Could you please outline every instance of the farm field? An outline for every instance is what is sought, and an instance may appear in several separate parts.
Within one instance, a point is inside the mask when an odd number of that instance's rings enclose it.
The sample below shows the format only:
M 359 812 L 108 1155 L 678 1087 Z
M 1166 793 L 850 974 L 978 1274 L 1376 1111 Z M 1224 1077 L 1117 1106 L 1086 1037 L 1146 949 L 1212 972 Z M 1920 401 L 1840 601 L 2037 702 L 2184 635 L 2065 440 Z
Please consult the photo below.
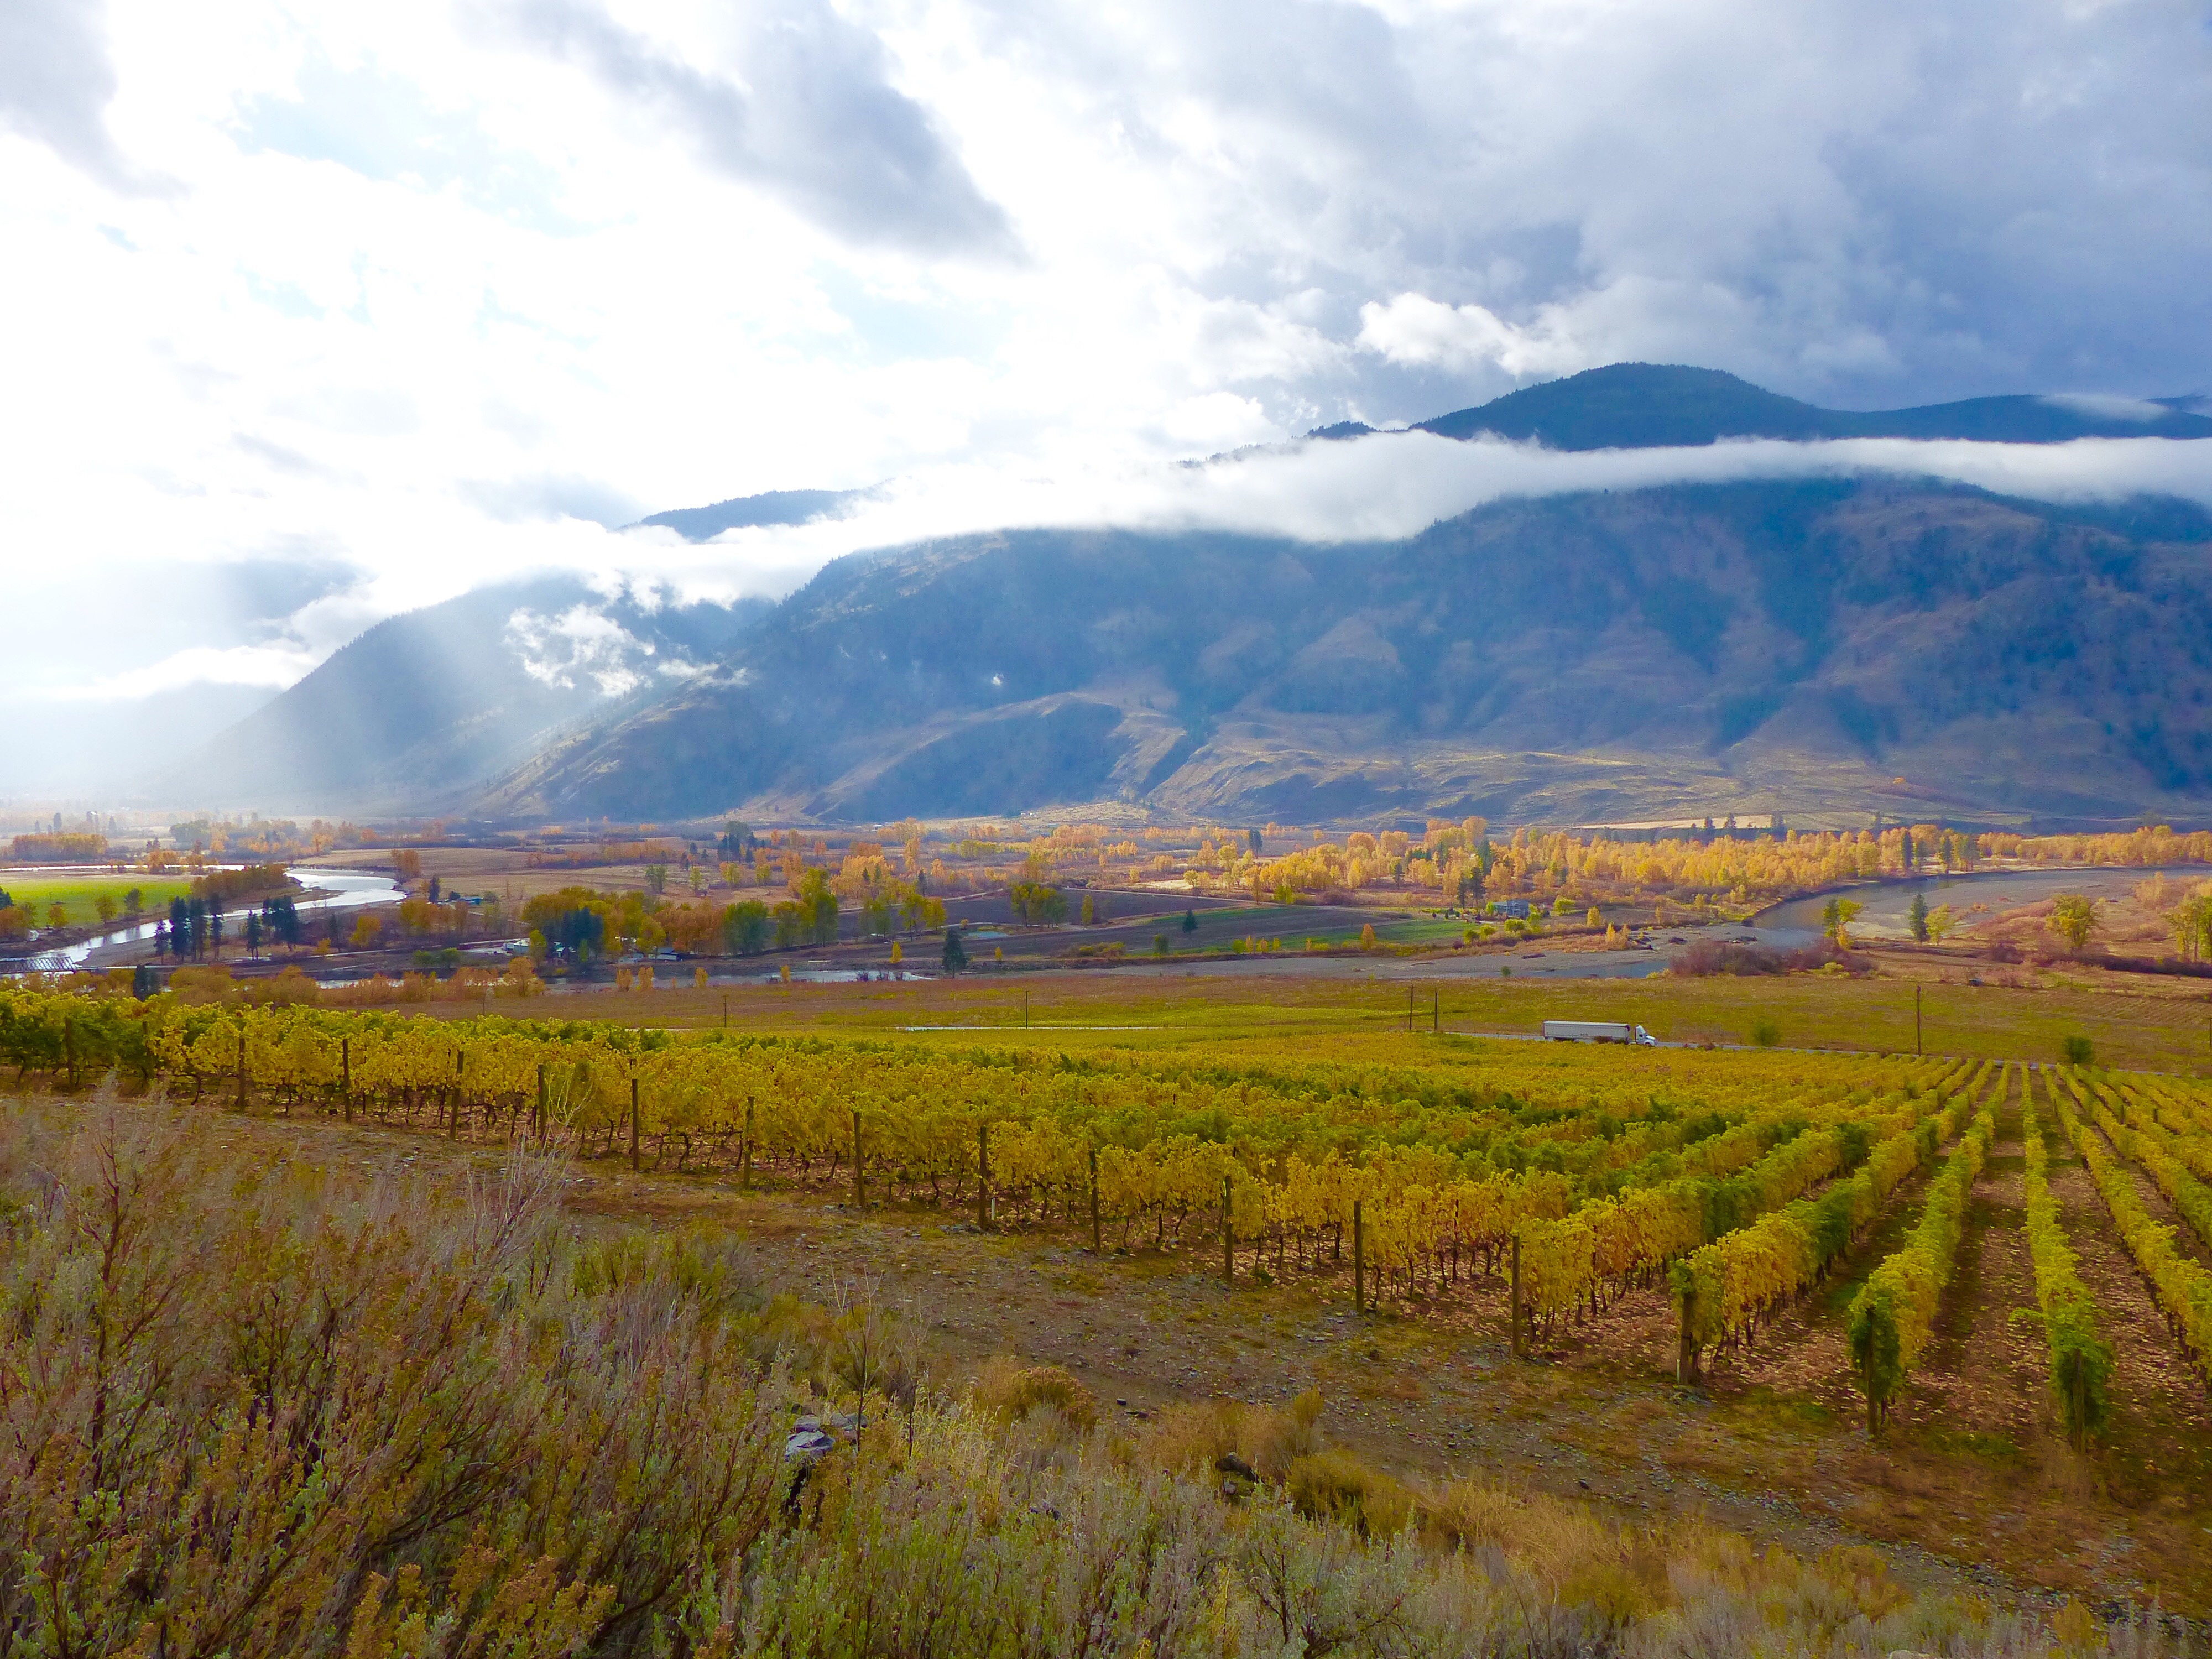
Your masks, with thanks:
M 1376 1056 L 1431 1051 L 1389 1046 L 1393 1036 L 1441 1034 L 1535 1036 L 1546 1018 L 1597 1018 L 1642 1023 L 1665 1042 L 1745 1045 L 1767 1024 L 1780 1047 L 1909 1054 L 1915 1046 L 1916 1001 L 1925 1052 L 1982 1059 L 2057 1059 L 2066 1036 L 2088 1036 L 2100 1060 L 2124 1067 L 2212 1073 L 2212 1012 L 2198 983 L 2082 971 L 2037 984 L 1966 983 L 1958 970 L 1922 959 L 1898 958 L 1899 972 L 1862 978 L 1806 975 L 1759 978 L 1658 976 L 1595 985 L 1515 979 L 1307 979 L 1269 973 L 1260 963 L 1231 976 L 1156 975 L 1103 970 L 835 983 L 691 985 L 681 965 L 655 990 L 623 992 L 603 983 L 558 992 L 528 1010 L 541 1018 L 599 1020 L 669 1030 L 803 1030 L 907 1040 L 906 1026 L 938 1028 L 912 1035 L 932 1042 L 1035 1042 L 1055 1048 L 1175 1049 L 1191 1046 L 1266 1060 L 1287 1040 L 1376 1038 Z M 434 1018 L 469 1018 L 482 1009 L 467 1000 L 399 1004 Z
M 2042 1065 L 2093 1014 L 2100 1057 L 2116 1047 L 2117 999 L 1950 987 L 1945 1054 L 1580 1048 L 1404 1029 L 1404 992 L 1174 982 L 1135 992 L 1097 977 L 999 985 L 820 987 L 732 994 L 726 1032 L 717 991 L 544 999 L 508 1018 L 425 1004 L 445 1018 L 0 992 L 0 1058 L 28 1089 L 80 1089 L 110 1060 L 216 1112 L 254 1145 L 380 1167 L 495 1157 L 513 1140 L 551 1143 L 577 1160 L 567 1201 L 583 1225 L 735 1229 L 793 1290 L 819 1298 L 865 1279 L 914 1310 L 959 1364 L 1005 1353 L 1063 1365 L 1133 1413 L 1217 1395 L 1278 1403 L 1318 1387 L 1340 1439 L 1410 1474 L 1476 1470 L 1644 1518 L 1695 1513 L 1802 1552 L 1856 1540 L 1881 1548 L 1903 1576 L 2015 1596 L 2057 1590 L 2212 1616 L 2212 1092 L 2188 1078 Z M 1897 984 L 1781 985 L 1805 1026 L 1875 1040 L 1911 1009 Z M 1527 1025 L 1551 1009 L 1527 988 L 1459 1012 Z M 1680 1000 L 1619 1018 L 1715 1017 L 1724 1004 Z
M 76 872 L 50 874 L 0 869 L 0 885 L 19 905 L 33 913 L 40 926 L 47 926 L 49 907 L 58 902 L 64 908 L 64 926 L 85 926 L 99 921 L 98 902 L 103 896 L 114 903 L 119 915 L 125 911 L 126 893 L 135 889 L 140 895 L 138 911 L 146 916 L 165 908 L 173 898 L 190 896 L 191 880 L 130 873 Z

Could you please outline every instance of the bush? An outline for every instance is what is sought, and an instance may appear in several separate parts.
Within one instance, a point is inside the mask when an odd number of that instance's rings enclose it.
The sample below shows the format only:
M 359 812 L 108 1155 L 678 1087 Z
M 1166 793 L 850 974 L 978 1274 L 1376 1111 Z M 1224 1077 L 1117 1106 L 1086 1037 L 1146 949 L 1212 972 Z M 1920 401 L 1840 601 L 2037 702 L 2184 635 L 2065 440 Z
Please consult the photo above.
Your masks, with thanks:
M 2094 1063 L 2094 1051 L 2093 1041 L 2086 1036 L 2076 1034 L 2063 1037 L 2061 1045 L 2062 1056 L 2067 1065 L 2077 1067 L 2089 1067 Z
M 1333 1520 L 1349 1526 L 1364 1537 L 1393 1536 L 1405 1529 L 1415 1512 L 1413 1494 L 1392 1476 L 1371 1468 L 1347 1451 L 1330 1449 L 1294 1460 L 1285 1474 L 1286 1493 L 1299 1513 L 1311 1518 Z
M 973 1391 L 978 1404 L 1009 1423 L 1021 1421 L 1042 1407 L 1052 1408 L 1071 1422 L 1088 1431 L 1097 1423 L 1097 1401 L 1086 1386 L 1061 1366 L 1020 1367 L 1010 1359 L 999 1358 L 986 1366 Z
M 1750 1034 L 1752 1042 L 1757 1047 L 1770 1048 L 1778 1045 L 1781 1035 L 1779 1025 L 1771 1019 L 1762 1019 L 1753 1024 Z
M 1318 1425 L 1324 1402 L 1317 1390 L 1307 1389 L 1286 1409 L 1224 1400 L 1202 1405 L 1170 1407 L 1155 1421 L 1142 1446 L 1146 1462 L 1170 1472 L 1202 1474 L 1212 1470 L 1220 1459 L 1234 1454 L 1265 1481 L 1281 1482 L 1295 1462 L 1322 1450 L 1323 1438 Z

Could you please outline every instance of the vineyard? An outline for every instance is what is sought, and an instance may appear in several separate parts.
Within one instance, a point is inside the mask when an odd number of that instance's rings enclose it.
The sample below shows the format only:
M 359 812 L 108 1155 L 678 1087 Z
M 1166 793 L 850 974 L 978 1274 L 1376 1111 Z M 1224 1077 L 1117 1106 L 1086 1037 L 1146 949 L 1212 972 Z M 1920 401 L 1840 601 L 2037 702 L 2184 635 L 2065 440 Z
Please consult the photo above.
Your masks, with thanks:
M 1600 1328 L 1625 1297 L 1670 1305 L 1678 1380 L 1750 1362 L 1762 1335 L 1852 1261 L 1884 1218 L 1911 1222 L 1863 1271 L 1844 1316 L 1852 1375 L 1875 1431 L 1921 1365 L 1958 1262 L 1967 1201 L 2005 1122 L 2027 1158 L 2027 1223 L 2056 1413 L 2077 1445 L 2097 1432 L 2111 1386 L 2111 1358 L 2043 1174 L 2047 1128 L 2076 1150 L 2186 1362 L 2211 1376 L 2212 1105 L 2183 1083 L 1995 1063 L 1813 1054 L 1653 1054 L 1494 1043 L 1473 1056 L 1385 1064 L 1350 1056 L 1271 1064 L 1011 1047 L 953 1049 L 908 1042 L 650 1030 L 491 1018 L 456 1021 L 303 1007 L 198 1007 L 27 989 L 0 992 L 0 1062 L 71 1087 L 112 1067 L 181 1098 L 382 1123 L 468 1140 L 530 1140 L 591 1159 L 938 1212 L 988 1231 L 1065 1234 L 1099 1249 L 1191 1255 L 1235 1284 L 1310 1283 L 1366 1307 L 1441 1310 L 1503 1291 L 1515 1352 L 1568 1345 Z

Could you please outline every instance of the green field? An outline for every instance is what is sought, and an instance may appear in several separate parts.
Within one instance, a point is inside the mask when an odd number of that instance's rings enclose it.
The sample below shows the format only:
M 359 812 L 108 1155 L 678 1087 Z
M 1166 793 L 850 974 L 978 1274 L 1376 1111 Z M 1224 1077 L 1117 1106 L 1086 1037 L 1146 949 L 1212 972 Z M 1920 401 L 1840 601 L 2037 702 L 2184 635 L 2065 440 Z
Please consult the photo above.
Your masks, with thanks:
M 166 909 L 172 898 L 190 896 L 190 879 L 153 878 L 142 875 L 89 872 L 63 875 L 32 874 L 0 870 L 0 886 L 18 905 L 32 911 L 36 926 L 49 926 L 48 908 L 57 902 L 64 907 L 66 925 L 89 925 L 99 921 L 97 902 L 103 895 L 115 902 L 120 916 L 125 896 L 134 886 L 141 894 L 141 912 L 149 916 Z

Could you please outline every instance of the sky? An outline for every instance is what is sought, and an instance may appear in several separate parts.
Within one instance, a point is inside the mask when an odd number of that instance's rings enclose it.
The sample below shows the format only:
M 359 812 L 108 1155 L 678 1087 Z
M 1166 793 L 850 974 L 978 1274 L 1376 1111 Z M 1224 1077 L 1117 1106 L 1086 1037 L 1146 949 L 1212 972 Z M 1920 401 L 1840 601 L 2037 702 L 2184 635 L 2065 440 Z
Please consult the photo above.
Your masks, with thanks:
M 0 12 L 1 586 L 10 604 L 0 798 L 88 787 L 236 717 L 382 617 L 529 569 L 572 568 L 716 594 L 784 592 L 840 551 L 997 522 L 1218 523 L 1318 537 L 1394 532 L 1504 491 L 1587 487 L 1589 477 L 1895 464 L 2051 494 L 2151 485 L 2206 493 L 2194 464 L 2153 443 L 2030 455 L 1786 447 L 1664 459 L 1544 457 L 1419 439 L 1267 451 L 1250 465 L 1176 467 L 1351 417 L 1386 427 L 1616 360 L 1696 362 L 1832 406 L 1880 408 L 1996 392 L 2171 395 L 2212 391 L 2212 5 L 2087 0 L 1925 4 L 1597 0 L 1040 5 L 986 0 L 623 3 L 603 0 L 387 0 L 369 8 L 234 0 L 11 0 Z M 769 489 L 889 484 L 853 520 L 696 547 L 619 528 L 647 513 Z

